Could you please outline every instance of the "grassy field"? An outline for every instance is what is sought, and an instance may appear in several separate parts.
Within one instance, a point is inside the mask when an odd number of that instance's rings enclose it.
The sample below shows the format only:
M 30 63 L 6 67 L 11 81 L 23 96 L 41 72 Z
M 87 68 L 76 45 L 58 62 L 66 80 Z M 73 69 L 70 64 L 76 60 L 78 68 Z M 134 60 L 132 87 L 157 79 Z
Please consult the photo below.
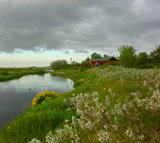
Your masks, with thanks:
M 1 129 L 0 134 L 0 143 L 24 143 L 30 141 L 35 137 L 45 143 L 46 139 L 48 143 L 55 142 L 72 142 L 92 143 L 103 142 L 124 142 L 128 143 L 137 142 L 150 142 L 155 143 L 160 140 L 160 109 L 159 105 L 160 73 L 160 69 L 139 69 L 125 68 L 118 66 L 101 66 L 84 71 L 83 69 L 68 69 L 52 73 L 53 76 L 60 76 L 69 78 L 73 80 L 75 89 L 70 92 L 62 94 L 54 100 L 48 100 L 37 106 L 28 110 L 12 122 Z M 53 133 L 48 134 L 51 130 Z
M 0 68 L 0 81 L 5 81 L 19 78 L 26 75 L 31 74 L 44 74 L 45 72 L 43 68 L 39 68 L 35 69 L 31 68 Z

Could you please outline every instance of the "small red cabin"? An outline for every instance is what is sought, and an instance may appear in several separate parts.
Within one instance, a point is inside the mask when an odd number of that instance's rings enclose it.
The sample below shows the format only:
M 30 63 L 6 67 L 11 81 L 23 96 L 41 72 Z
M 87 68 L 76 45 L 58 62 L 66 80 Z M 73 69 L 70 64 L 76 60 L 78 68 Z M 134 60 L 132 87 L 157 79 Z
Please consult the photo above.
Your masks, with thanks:
M 94 59 L 90 59 L 88 62 L 93 66 L 98 66 L 102 65 L 107 62 L 113 61 L 117 61 L 119 60 L 114 57 L 109 57 L 111 58 L 102 58 Z

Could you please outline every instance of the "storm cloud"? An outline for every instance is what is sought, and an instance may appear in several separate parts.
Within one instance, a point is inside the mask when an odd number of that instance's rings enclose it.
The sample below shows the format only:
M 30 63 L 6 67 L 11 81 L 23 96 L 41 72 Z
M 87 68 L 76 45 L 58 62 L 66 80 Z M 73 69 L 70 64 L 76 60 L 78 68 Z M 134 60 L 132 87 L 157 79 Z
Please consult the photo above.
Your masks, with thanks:
M 4 52 L 11 53 L 18 49 L 38 51 L 38 49 L 43 50 L 64 50 L 66 51 L 70 49 L 79 52 L 85 52 L 88 50 L 115 52 L 121 45 L 128 44 L 133 44 L 138 51 L 144 51 L 149 52 L 153 50 L 156 45 L 160 44 L 160 1 L 158 0 L 0 0 L 0 52 Z

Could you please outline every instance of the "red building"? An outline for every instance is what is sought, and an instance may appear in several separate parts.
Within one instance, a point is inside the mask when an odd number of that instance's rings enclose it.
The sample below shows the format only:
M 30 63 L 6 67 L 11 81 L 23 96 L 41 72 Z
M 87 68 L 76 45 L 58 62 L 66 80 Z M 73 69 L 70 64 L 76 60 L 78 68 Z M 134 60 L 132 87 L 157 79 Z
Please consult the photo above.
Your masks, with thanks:
M 102 58 L 94 59 L 90 59 L 88 62 L 93 66 L 99 66 L 104 64 L 105 63 L 113 61 L 120 61 L 118 59 L 114 57 L 109 57 L 111 58 Z

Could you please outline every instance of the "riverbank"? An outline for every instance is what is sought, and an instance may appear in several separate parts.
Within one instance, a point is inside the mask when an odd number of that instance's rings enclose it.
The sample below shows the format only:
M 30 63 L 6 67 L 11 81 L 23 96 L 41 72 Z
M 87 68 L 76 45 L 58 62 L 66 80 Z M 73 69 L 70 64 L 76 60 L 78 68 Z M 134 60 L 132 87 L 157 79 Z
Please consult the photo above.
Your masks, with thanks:
M 72 112 L 67 111 L 67 106 L 62 102 L 65 98 L 70 96 L 74 93 L 80 93 L 82 88 L 88 88 L 84 86 L 79 86 L 73 91 L 63 94 L 54 100 L 48 101 L 45 103 L 34 108 L 30 108 L 24 112 L 21 116 L 18 117 L 9 124 L 2 128 L 0 132 L 0 142 L 3 143 L 9 142 L 12 143 L 17 143 L 21 142 L 22 143 L 26 142 L 30 140 L 34 137 L 36 137 L 44 141 L 45 140 L 45 136 L 49 131 L 54 129 L 62 125 L 63 125 L 64 121 L 66 118 L 71 119 L 71 118 L 73 114 Z M 70 78 L 75 82 L 79 79 L 84 77 L 88 77 L 89 79 L 89 75 L 86 73 L 76 72 L 75 76 L 73 75 L 74 71 L 71 70 L 66 77 Z
M 0 81 L 7 81 L 9 80 L 21 78 L 23 76 L 31 74 L 42 74 L 46 73 L 43 68 L 39 68 L 35 69 L 31 68 L 0 68 Z
M 22 143 L 27 142 L 35 138 L 45 142 L 45 137 L 50 130 L 54 132 L 59 128 L 63 128 L 66 119 L 70 122 L 66 123 L 73 128 L 82 143 L 98 142 L 100 137 L 105 140 L 108 134 L 108 136 L 113 139 L 112 142 L 116 142 L 117 139 L 121 142 L 134 142 L 134 140 L 144 142 L 156 142 L 160 138 L 159 134 L 160 128 L 160 123 L 158 120 L 160 116 L 159 110 L 155 110 L 158 109 L 147 104 L 148 109 L 144 107 L 146 105 L 138 105 L 136 99 L 142 103 L 140 99 L 144 99 L 148 98 L 147 102 L 152 96 L 154 91 L 159 90 L 159 75 L 160 69 L 130 69 L 121 67 L 113 66 L 102 66 L 90 69 L 86 71 L 82 71 L 78 69 L 68 69 L 52 73 L 53 76 L 60 76 L 70 78 L 74 81 L 75 85 L 74 84 L 75 89 L 71 92 L 65 93 L 58 97 L 54 100 L 49 100 L 38 106 L 37 107 L 28 109 L 22 116 L 20 116 L 9 124 L 4 127 L 0 132 L 0 143 Z M 89 111 L 89 110 L 92 105 L 88 106 L 89 103 L 93 103 L 93 107 L 90 109 L 94 109 L 97 113 L 92 115 L 87 114 L 90 118 L 88 116 L 84 116 L 86 121 L 80 120 L 84 124 L 88 125 L 81 128 L 81 124 L 78 125 L 78 129 L 71 125 L 72 120 L 72 116 L 74 116 L 81 119 L 81 113 L 80 115 L 76 108 L 73 110 L 68 111 L 69 106 L 63 100 L 69 100 L 69 98 L 81 93 L 88 93 L 87 96 L 82 94 L 78 96 L 81 100 L 84 95 L 83 103 L 87 103 L 87 110 L 84 105 L 83 109 L 79 108 L 80 111 L 86 110 L 88 114 L 93 112 Z M 93 92 L 97 92 L 98 96 L 98 101 L 93 102 L 89 100 Z M 119 116 L 114 111 L 113 106 L 116 112 L 116 107 L 118 107 L 120 113 Z M 67 143 L 71 140 L 70 136 L 64 137 Z M 100 108 L 102 107 L 109 102 L 109 105 L 106 109 Z M 100 115 L 107 109 L 105 116 Z M 48 135 L 49 138 L 54 138 L 54 136 Z M 135 107 L 132 101 L 132 100 L 135 101 Z M 75 103 L 78 101 L 74 99 Z M 97 134 L 97 132 L 101 133 L 103 134 Z M 95 107 L 99 107 L 96 110 Z M 97 120 L 97 114 L 99 118 Z M 116 115 L 117 119 L 114 119 Z M 124 112 L 125 114 L 120 115 Z M 134 100 L 135 96 L 137 98 Z M 105 120 L 102 118 L 105 117 Z M 105 101 L 109 101 L 106 103 Z M 114 112 L 115 114 L 113 117 Z

